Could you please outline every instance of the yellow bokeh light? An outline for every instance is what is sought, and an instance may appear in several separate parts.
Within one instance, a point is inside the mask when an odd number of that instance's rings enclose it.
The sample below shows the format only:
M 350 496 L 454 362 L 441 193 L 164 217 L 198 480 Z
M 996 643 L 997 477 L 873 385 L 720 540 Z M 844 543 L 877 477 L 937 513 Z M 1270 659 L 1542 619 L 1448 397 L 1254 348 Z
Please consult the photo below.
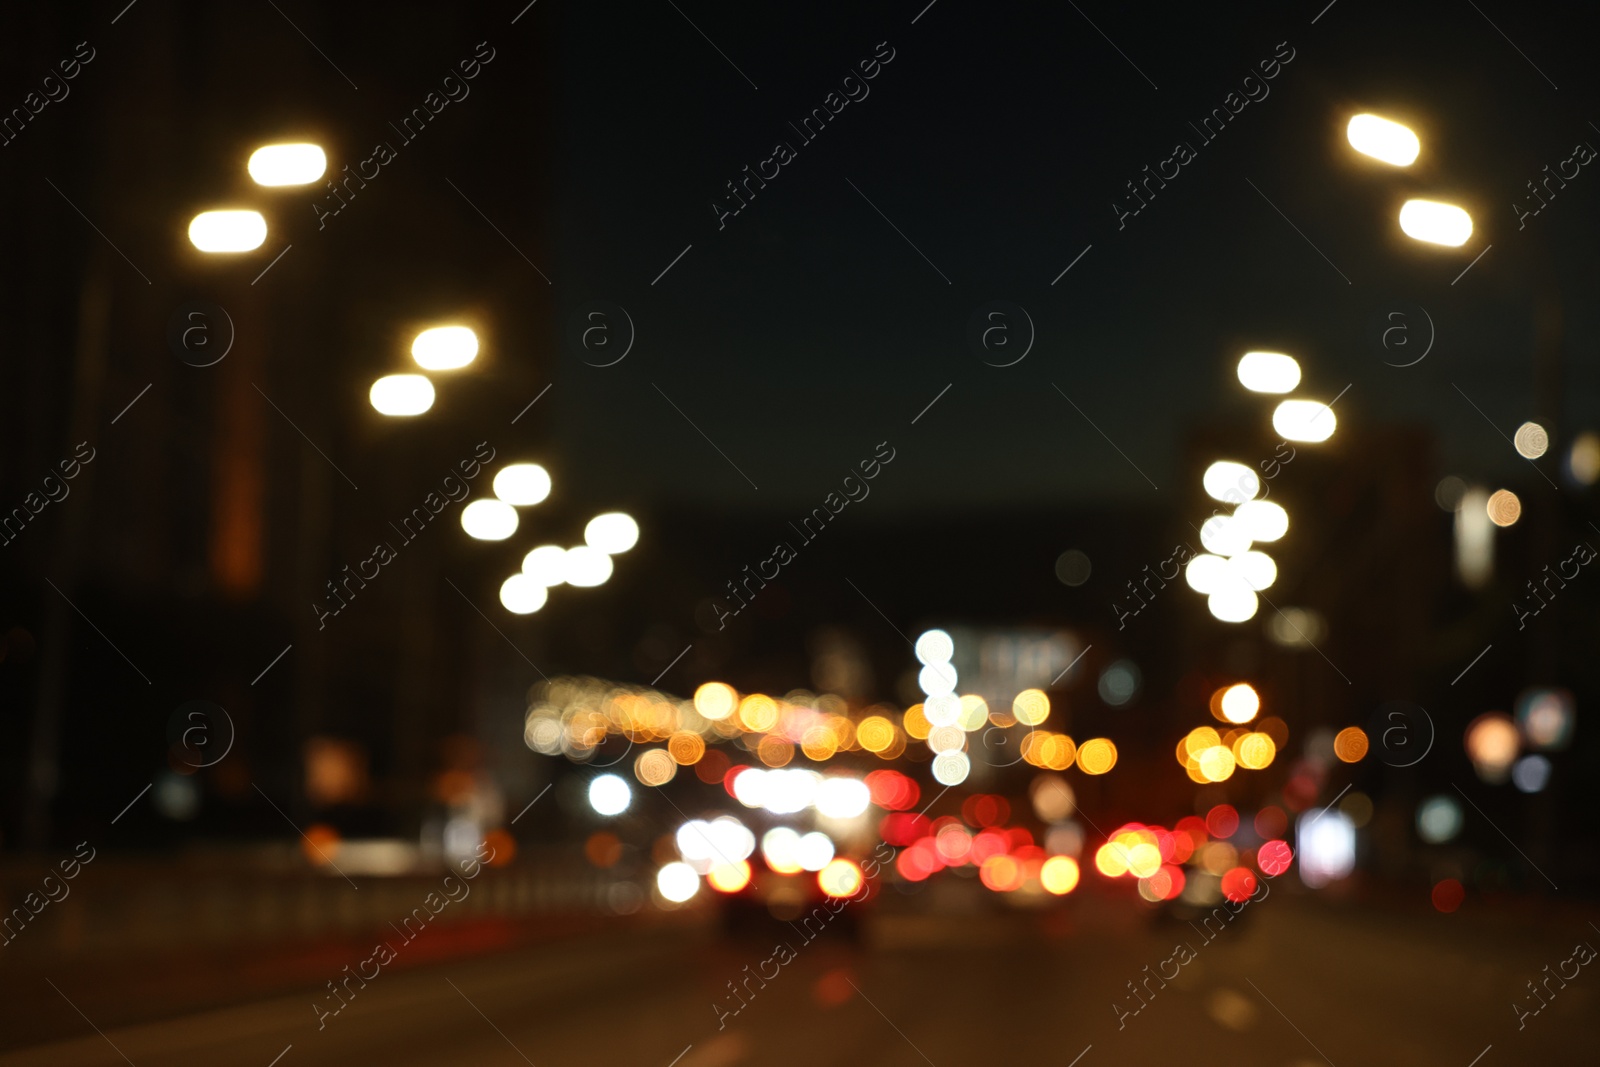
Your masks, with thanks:
M 823 724 L 809 728 L 802 737 L 801 745 L 804 755 L 812 761 L 821 762 L 830 759 L 837 751 L 837 738 L 835 732 Z
M 1013 701 L 1013 713 L 1018 722 L 1032 726 L 1040 725 L 1047 719 L 1050 709 L 1049 699 L 1043 691 L 1038 689 L 1027 689 L 1017 694 Z
M 1152 843 L 1141 842 L 1128 849 L 1127 863 L 1128 873 L 1139 878 L 1148 877 L 1161 867 L 1161 855 L 1158 847 Z
M 1065 895 L 1072 892 L 1078 885 L 1080 878 L 1079 864 L 1073 858 L 1066 856 L 1055 856 L 1046 860 L 1040 869 L 1039 876 L 1041 884 L 1046 891 L 1055 895 Z
M 1337 758 L 1343 762 L 1350 763 L 1359 762 L 1367 753 L 1369 745 L 1367 734 L 1359 727 L 1351 726 L 1340 731 L 1336 736 L 1334 742 L 1334 751 Z
M 750 883 L 752 872 L 750 864 L 743 860 L 732 863 L 724 863 L 713 867 L 705 877 L 713 889 L 725 893 L 735 893 L 745 888 Z
M 1252 732 L 1239 739 L 1234 752 L 1239 765 L 1251 770 L 1263 769 L 1271 764 L 1276 754 L 1276 747 L 1271 737 L 1261 732 Z
M 1250 722 L 1260 710 L 1260 699 L 1254 688 L 1244 682 L 1227 687 L 1222 693 L 1219 704 L 1223 719 L 1228 722 L 1238 724 Z
M 961 711 L 956 723 L 964 732 L 974 732 L 983 727 L 988 721 L 989 707 L 982 697 L 970 694 L 960 696 Z
M 1106 773 L 1114 767 L 1117 759 L 1117 750 L 1110 740 L 1103 738 L 1094 738 L 1083 743 L 1076 754 L 1077 767 L 1086 774 L 1097 775 Z
M 1107 877 L 1120 877 L 1128 872 L 1127 850 L 1114 841 L 1102 845 L 1096 850 L 1095 859 L 1096 868 Z
M 863 720 L 856 728 L 856 738 L 861 747 L 867 751 L 880 754 L 889 750 L 893 745 L 897 735 L 896 727 L 887 719 L 882 716 L 874 715 Z
M 826 895 L 836 898 L 849 897 L 859 891 L 864 883 L 864 876 L 859 866 L 847 859 L 837 858 L 828 863 L 818 874 L 818 885 Z
M 1201 752 L 1198 757 L 1200 771 L 1209 781 L 1216 782 L 1224 781 L 1232 775 L 1236 765 L 1232 752 L 1227 748 L 1219 744 Z
M 737 692 L 731 687 L 721 682 L 707 682 L 697 688 L 693 698 L 694 707 L 699 714 L 707 720 L 720 721 L 729 718 L 737 707 L 739 698 Z
M 738 706 L 738 717 L 744 727 L 753 732 L 764 732 L 772 729 L 778 721 L 779 709 L 775 701 L 771 698 L 762 694 L 751 694 L 743 699 Z
M 902 717 L 903 726 L 907 734 L 918 740 L 926 740 L 932 729 L 932 725 L 925 716 L 923 704 L 919 703 L 913 705 L 905 711 Z
M 688 731 L 679 731 L 672 734 L 667 741 L 667 751 L 674 761 L 680 765 L 686 766 L 696 764 L 704 755 L 706 748 L 703 738 L 698 734 Z
M 1184 747 L 1184 762 L 1191 758 L 1197 758 L 1200 752 L 1221 744 L 1221 739 L 1216 730 L 1208 726 L 1202 726 L 1191 730 L 1182 743 Z

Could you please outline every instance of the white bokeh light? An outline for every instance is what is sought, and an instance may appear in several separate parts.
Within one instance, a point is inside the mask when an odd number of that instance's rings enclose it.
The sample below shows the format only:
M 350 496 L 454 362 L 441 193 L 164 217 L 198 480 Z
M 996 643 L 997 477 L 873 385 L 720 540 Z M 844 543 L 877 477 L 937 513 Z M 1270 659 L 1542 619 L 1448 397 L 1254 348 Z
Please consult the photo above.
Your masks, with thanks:
M 1359 114 L 1352 117 L 1347 126 L 1347 139 L 1354 149 L 1370 157 L 1395 166 L 1408 166 L 1415 161 L 1420 152 L 1420 141 L 1414 132 L 1402 124 L 1371 114 Z
M 422 331 L 414 338 L 411 349 L 413 360 L 423 369 L 433 371 L 448 371 L 462 368 L 473 362 L 479 351 L 479 341 L 474 331 L 469 327 L 457 325 L 430 328 Z
M 432 383 L 425 376 L 412 374 L 398 374 L 381 377 L 375 381 L 369 390 L 369 400 L 373 408 L 381 414 L 392 417 L 415 416 L 428 411 L 434 403 L 435 393 Z
M 1215 554 L 1203 553 L 1191 558 L 1185 568 L 1185 578 L 1188 585 L 1198 593 L 1209 594 L 1222 587 L 1227 579 L 1227 558 Z
M 589 521 L 585 529 L 585 541 L 588 546 L 610 555 L 626 552 L 637 544 L 639 536 L 639 528 L 636 521 L 629 515 L 619 512 L 600 514 Z
M 1252 500 L 1244 503 L 1234 512 L 1234 517 L 1254 542 L 1272 542 L 1278 540 L 1287 532 L 1289 523 L 1287 512 L 1280 505 L 1264 500 Z
M 556 545 L 544 545 L 531 550 L 524 558 L 522 566 L 523 573 L 540 584 L 549 587 L 557 586 L 566 583 L 566 550 Z
M 508 610 L 516 614 L 530 614 L 538 611 L 545 605 L 548 595 L 546 587 L 523 573 L 510 575 L 502 584 L 499 593 L 502 605 Z
M 1232 556 L 1249 550 L 1252 542 L 1243 524 L 1234 517 L 1226 515 L 1215 515 L 1202 524 L 1200 531 L 1200 538 L 1204 547 L 1210 552 L 1220 556 Z
M 1221 621 L 1235 623 L 1247 621 L 1255 615 L 1258 609 L 1258 598 L 1254 592 L 1240 584 L 1231 584 L 1210 594 L 1208 600 L 1208 609 L 1214 617 Z
M 849 819 L 864 814 L 871 800 L 870 788 L 862 780 L 845 777 L 828 777 L 818 784 L 813 804 L 821 815 L 837 819 Z
M 541 465 L 532 463 L 516 463 L 501 469 L 496 475 L 493 482 L 493 491 L 500 500 L 515 506 L 529 506 L 539 504 L 549 496 L 552 486 L 550 475 Z
M 273 187 L 308 184 L 321 178 L 326 171 L 326 155 L 320 146 L 310 143 L 288 143 L 264 146 L 253 152 L 247 163 L 247 172 L 258 185 Z
M 1231 461 L 1219 461 L 1210 465 L 1203 474 L 1202 483 L 1207 494 L 1216 500 L 1232 503 L 1251 500 L 1260 493 L 1260 480 L 1254 470 L 1243 464 Z
M 580 587 L 594 587 L 602 584 L 612 575 L 613 565 L 609 556 L 600 550 L 584 545 L 567 549 L 564 556 L 564 573 L 566 582 L 570 585 Z
M 199 251 L 210 253 L 232 253 L 252 251 L 264 243 L 268 231 L 265 219 L 259 212 L 252 210 L 214 210 L 200 213 L 193 218 L 188 229 L 189 240 Z
M 517 529 L 518 517 L 514 508 L 500 500 L 484 498 L 469 503 L 462 511 L 460 520 L 463 528 L 468 535 L 478 540 L 499 541 L 510 537 Z
M 697 872 L 687 864 L 682 862 L 671 862 L 662 867 L 657 874 L 657 888 L 662 897 L 673 903 L 683 903 L 695 896 L 700 887 L 700 878 Z
M 1290 356 L 1281 353 L 1256 351 L 1247 353 L 1241 358 L 1237 367 L 1237 376 L 1242 385 L 1253 392 L 1280 394 L 1289 392 L 1297 386 L 1301 379 L 1301 371 L 1297 361 Z
M 1337 421 L 1331 407 L 1317 401 L 1292 399 L 1283 401 L 1277 406 L 1272 417 L 1274 429 L 1287 440 L 1314 443 L 1325 441 L 1335 432 Z
M 948 633 L 942 630 L 934 629 L 925 632 L 918 637 L 914 646 L 915 655 L 919 662 L 927 664 L 948 662 L 953 654 L 953 640 Z
M 588 789 L 588 801 L 595 812 L 602 815 L 611 816 L 619 814 L 626 810 L 631 802 L 632 790 L 628 782 L 620 776 L 613 774 L 602 774 L 591 780 Z

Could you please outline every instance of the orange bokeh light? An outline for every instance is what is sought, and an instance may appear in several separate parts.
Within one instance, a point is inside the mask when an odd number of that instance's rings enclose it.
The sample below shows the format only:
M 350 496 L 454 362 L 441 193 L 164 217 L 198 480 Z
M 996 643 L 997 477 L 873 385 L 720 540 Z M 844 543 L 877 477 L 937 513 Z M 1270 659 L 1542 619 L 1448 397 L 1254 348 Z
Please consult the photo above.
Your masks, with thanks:
M 1359 762 L 1367 753 L 1369 746 L 1367 735 L 1360 727 L 1352 726 L 1339 731 L 1334 740 L 1334 751 L 1337 758 L 1343 762 L 1350 763 Z
M 1012 856 L 1001 854 L 991 856 L 983 861 L 979 871 L 980 879 L 986 887 L 998 892 L 1010 892 L 1020 888 L 1024 879 L 1022 865 Z
M 302 839 L 302 852 L 311 863 L 318 865 L 333 865 L 333 856 L 337 853 L 341 838 L 340 834 L 331 827 L 324 824 L 314 824 L 306 829 Z

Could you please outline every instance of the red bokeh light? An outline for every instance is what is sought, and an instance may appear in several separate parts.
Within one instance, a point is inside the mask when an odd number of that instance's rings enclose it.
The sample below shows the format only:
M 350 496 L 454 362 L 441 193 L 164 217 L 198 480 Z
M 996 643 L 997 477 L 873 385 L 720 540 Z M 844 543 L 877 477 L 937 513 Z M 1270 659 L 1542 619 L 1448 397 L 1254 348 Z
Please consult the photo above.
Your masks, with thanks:
M 725 754 L 715 749 L 708 749 L 699 762 L 695 763 L 695 773 L 699 780 L 710 785 L 721 784 L 727 776 L 731 762 Z
M 1231 869 L 1222 876 L 1221 887 L 1224 897 L 1232 902 L 1238 903 L 1247 900 L 1254 891 L 1258 883 L 1255 875 L 1244 867 L 1236 867 Z
M 1270 806 L 1260 809 L 1254 819 L 1254 828 L 1257 835 L 1265 840 L 1282 837 L 1287 828 L 1287 817 L 1282 808 L 1275 806 Z
M 1189 837 L 1191 852 L 1206 843 L 1209 833 L 1205 820 L 1197 816 L 1188 816 L 1179 820 L 1175 827 L 1175 832 L 1180 832 Z
M 916 882 L 924 880 L 941 868 L 943 864 L 930 838 L 923 838 L 910 847 L 900 852 L 896 859 L 896 866 L 900 874 L 909 881 Z
M 1004 823 L 1010 816 L 1010 804 L 1004 797 L 990 794 L 977 794 L 967 798 L 962 805 L 962 814 L 964 819 L 970 826 L 982 828 Z
M 1230 838 L 1236 831 L 1239 824 L 1239 817 L 1235 808 L 1227 804 L 1222 804 L 1214 807 L 1208 812 L 1205 818 L 1205 824 L 1211 836 L 1221 839 Z
M 884 842 L 897 847 L 905 847 L 932 832 L 932 822 L 923 816 L 902 812 L 891 812 L 884 816 L 879 825 L 879 836 Z
M 1465 889 L 1457 879 L 1444 879 L 1433 886 L 1431 893 L 1432 904 L 1441 913 L 1454 913 L 1464 901 Z
M 1279 876 L 1288 869 L 1293 859 L 1292 849 L 1283 840 L 1269 840 L 1262 845 L 1257 854 L 1257 863 L 1263 873 L 1271 877 Z
M 971 849 L 972 862 L 981 864 L 992 856 L 1006 854 L 1010 849 L 1010 841 L 1005 833 L 993 828 L 980 831 L 974 839 Z
M 881 808 L 891 811 L 903 811 L 914 807 L 920 798 L 920 788 L 914 780 L 896 770 L 880 769 L 866 775 L 865 780 L 871 795 L 872 802 Z

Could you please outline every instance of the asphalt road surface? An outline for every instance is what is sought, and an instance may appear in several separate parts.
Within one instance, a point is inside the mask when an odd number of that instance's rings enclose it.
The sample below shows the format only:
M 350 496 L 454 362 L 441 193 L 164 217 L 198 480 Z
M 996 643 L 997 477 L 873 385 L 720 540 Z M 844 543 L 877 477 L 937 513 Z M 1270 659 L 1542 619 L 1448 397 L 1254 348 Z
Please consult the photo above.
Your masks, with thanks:
M 874 1064 L 909 1067 L 1038 1063 L 1059 1067 L 1135 1064 L 1507 1067 L 1511 1064 L 1596 1062 L 1600 968 L 1567 963 L 1579 941 L 1600 947 L 1593 908 L 1513 901 L 1469 903 L 1451 916 L 1403 901 L 1382 906 L 1312 898 L 1284 886 L 1208 941 L 1203 931 L 1130 902 L 1082 894 L 1049 911 L 1009 912 L 977 894 L 952 893 L 937 911 L 878 905 L 807 940 L 794 927 L 647 926 L 455 961 L 384 968 L 335 1015 L 321 1017 L 313 1004 L 333 1005 L 324 986 L 192 1014 L 96 1029 L 108 993 L 67 969 L 49 977 L 56 994 L 40 1004 L 57 1032 L 77 1035 L 0 1054 L 0 1065 L 169 1067 L 359 1065 L 770 1067 Z M 1525 983 L 1562 970 L 1579 972 L 1535 1001 Z M 777 971 L 764 986 L 750 978 L 740 1011 L 727 983 Z M 773 955 L 779 939 L 794 952 L 781 966 Z

